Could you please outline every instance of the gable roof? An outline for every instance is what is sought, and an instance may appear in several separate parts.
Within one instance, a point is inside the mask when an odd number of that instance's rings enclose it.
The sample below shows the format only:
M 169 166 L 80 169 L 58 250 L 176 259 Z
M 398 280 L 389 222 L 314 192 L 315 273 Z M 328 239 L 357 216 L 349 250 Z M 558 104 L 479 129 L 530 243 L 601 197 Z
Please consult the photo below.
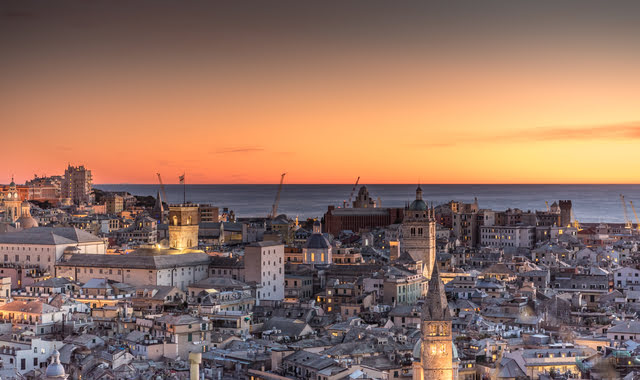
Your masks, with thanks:
M 0 234 L 0 243 L 9 244 L 23 244 L 46 245 L 75 244 L 80 243 L 99 242 L 103 242 L 102 239 L 92 234 L 74 227 L 36 227 L 15 232 Z

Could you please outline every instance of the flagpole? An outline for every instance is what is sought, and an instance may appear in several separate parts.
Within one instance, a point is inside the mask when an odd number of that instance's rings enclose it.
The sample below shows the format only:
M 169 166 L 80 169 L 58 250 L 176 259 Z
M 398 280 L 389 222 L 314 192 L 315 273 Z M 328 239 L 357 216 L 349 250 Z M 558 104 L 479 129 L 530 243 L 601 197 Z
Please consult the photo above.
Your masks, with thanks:
M 186 204 L 186 185 L 185 174 L 187 173 L 183 173 L 183 204 Z

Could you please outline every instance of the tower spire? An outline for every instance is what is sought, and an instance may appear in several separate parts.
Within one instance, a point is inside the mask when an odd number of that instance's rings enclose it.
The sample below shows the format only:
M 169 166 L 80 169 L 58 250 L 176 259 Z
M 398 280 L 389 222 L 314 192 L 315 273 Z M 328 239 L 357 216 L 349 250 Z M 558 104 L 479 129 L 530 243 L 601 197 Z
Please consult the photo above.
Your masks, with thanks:
M 451 316 L 448 308 L 448 304 L 443 284 L 440 277 L 437 263 L 433 266 L 433 270 L 428 285 L 428 291 L 422 311 L 422 320 L 439 321 L 444 321 L 451 320 Z

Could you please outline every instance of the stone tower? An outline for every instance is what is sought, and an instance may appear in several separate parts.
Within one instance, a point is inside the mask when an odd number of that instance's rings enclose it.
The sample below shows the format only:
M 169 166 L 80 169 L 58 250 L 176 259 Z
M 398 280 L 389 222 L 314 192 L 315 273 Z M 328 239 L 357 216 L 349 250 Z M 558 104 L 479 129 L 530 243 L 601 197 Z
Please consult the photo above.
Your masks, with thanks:
M 198 246 L 198 228 L 199 230 L 198 208 L 198 204 L 178 204 L 178 205 L 169 205 L 169 242 L 170 248 L 181 249 L 193 248 Z
M 561 227 L 566 227 L 570 225 L 572 220 L 572 201 L 570 200 L 560 200 L 559 202 L 560 214 L 560 223 Z
M 453 346 L 451 330 L 452 320 L 449 310 L 443 284 L 440 278 L 437 266 L 435 266 L 428 284 L 428 292 L 422 309 L 421 324 L 421 338 L 420 361 L 413 364 L 413 380 L 452 380 L 458 375 L 453 363 Z
M 424 277 L 430 278 L 434 266 L 436 253 L 436 224 L 433 209 L 428 207 L 427 203 L 422 198 L 422 190 L 419 185 L 416 191 L 416 199 L 408 206 L 404 209 L 404 217 L 401 228 L 400 245 L 401 251 L 407 253 L 416 261 L 422 261 Z
M 18 218 L 20 218 L 22 214 L 22 203 L 15 183 L 13 177 L 5 196 L 4 203 L 4 207 L 6 212 L 6 216 L 7 222 L 12 223 L 16 222 Z

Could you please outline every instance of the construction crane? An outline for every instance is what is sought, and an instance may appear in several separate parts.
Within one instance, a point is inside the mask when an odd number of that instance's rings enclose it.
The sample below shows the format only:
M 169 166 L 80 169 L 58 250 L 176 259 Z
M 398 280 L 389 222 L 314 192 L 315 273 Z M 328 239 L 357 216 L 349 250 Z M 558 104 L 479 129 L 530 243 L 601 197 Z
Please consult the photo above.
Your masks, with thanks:
M 160 201 L 167 202 L 168 204 L 168 200 L 166 194 L 164 185 L 161 178 L 161 175 L 158 171 L 157 175 L 160 186 L 160 187 L 162 194 L 162 200 Z
M 639 219 L 634 206 L 632 202 L 633 201 L 629 201 L 629 203 L 631 206 L 636 222 L 636 229 L 640 230 L 640 219 Z
M 276 216 L 279 203 L 280 199 L 281 192 L 283 185 L 284 178 L 287 173 L 283 173 L 282 175 L 281 173 L 281 178 L 274 203 L 272 207 L 272 210 L 269 216 L 269 219 L 274 219 Z
M 625 228 L 627 229 L 631 229 L 632 227 L 632 223 L 629 218 L 628 216 L 628 212 L 625 200 L 624 195 L 620 194 L 620 198 L 623 206 L 625 222 Z
M 351 204 L 354 193 L 359 182 L 360 177 L 357 177 L 357 179 L 354 185 L 350 194 L 348 202 L 346 205 L 346 207 L 352 207 L 352 204 Z

